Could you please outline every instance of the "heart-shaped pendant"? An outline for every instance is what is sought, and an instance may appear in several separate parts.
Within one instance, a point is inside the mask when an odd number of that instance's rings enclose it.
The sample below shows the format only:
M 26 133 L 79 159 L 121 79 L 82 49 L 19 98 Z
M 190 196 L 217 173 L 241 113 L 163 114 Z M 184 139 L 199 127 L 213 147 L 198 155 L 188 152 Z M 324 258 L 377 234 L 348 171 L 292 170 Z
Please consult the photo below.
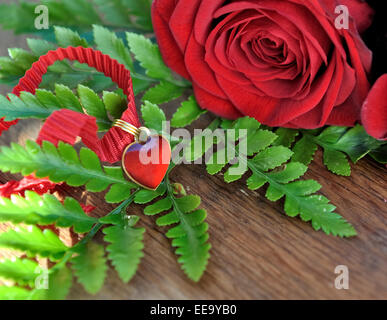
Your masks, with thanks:
M 156 190 L 162 181 L 169 167 L 171 156 L 171 150 L 170 145 L 167 139 L 160 135 L 151 135 L 145 143 L 135 142 L 127 146 L 123 153 L 122 160 L 122 165 L 125 172 L 129 178 L 139 185 L 147 189 Z
M 122 155 L 122 166 L 125 172 L 130 179 L 137 184 L 147 189 L 156 190 L 162 181 L 168 169 L 171 158 L 171 148 L 168 140 L 161 135 L 151 135 L 149 130 L 143 127 L 138 128 L 122 120 L 116 120 L 114 125 L 135 136 L 135 141 L 126 147 Z

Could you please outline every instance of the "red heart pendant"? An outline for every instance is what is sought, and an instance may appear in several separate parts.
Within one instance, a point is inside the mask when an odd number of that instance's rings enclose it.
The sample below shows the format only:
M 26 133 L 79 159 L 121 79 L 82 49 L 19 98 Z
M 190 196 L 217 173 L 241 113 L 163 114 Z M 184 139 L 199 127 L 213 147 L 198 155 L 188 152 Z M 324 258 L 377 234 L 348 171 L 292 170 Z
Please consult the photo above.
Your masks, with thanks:
M 156 190 L 162 181 L 168 169 L 171 158 L 171 148 L 167 139 L 160 135 L 150 135 L 148 138 L 146 143 L 135 142 L 127 146 L 123 153 L 122 160 L 122 165 L 125 172 L 132 181 L 141 186 L 147 189 Z

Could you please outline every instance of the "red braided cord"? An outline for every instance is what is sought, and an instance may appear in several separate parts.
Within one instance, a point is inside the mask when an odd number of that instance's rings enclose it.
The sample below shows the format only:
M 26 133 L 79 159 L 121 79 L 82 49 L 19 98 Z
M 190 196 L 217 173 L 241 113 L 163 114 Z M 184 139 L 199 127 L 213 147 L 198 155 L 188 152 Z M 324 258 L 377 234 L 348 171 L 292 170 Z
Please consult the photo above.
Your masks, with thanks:
M 26 91 L 34 94 L 42 80 L 42 76 L 47 72 L 47 68 L 57 61 L 67 59 L 87 64 L 111 79 L 121 88 L 127 97 L 128 107 L 122 115 L 121 119 L 130 123 L 138 127 L 140 125 L 136 109 L 130 73 L 124 66 L 108 56 L 90 48 L 76 47 L 68 47 L 50 51 L 45 55 L 39 58 L 26 73 L 13 90 L 12 93 L 19 96 L 22 91 Z M 134 140 L 133 136 L 115 127 L 111 128 L 101 140 L 97 136 L 98 129 L 95 118 L 81 113 L 66 109 L 62 109 L 54 112 L 50 117 L 48 117 L 41 130 L 38 138 L 38 142 L 45 140 L 50 141 L 56 144 L 60 141 L 74 144 L 77 137 L 81 137 L 84 143 L 91 149 L 96 152 L 102 161 L 107 161 L 111 163 L 118 161 L 124 148 Z M 9 122 L 0 120 L 0 133 L 18 122 L 17 120 Z

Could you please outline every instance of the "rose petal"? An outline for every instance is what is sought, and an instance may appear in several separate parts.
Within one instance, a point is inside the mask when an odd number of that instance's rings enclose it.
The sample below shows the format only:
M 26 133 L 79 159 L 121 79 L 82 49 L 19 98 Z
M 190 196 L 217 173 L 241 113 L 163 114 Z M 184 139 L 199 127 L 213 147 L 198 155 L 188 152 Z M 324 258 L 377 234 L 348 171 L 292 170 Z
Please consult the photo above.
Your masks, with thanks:
M 368 134 L 378 139 L 387 140 L 387 74 L 385 74 L 376 81 L 362 107 L 361 116 L 362 123 L 364 126 Z
M 244 116 L 228 101 L 215 96 L 208 92 L 204 90 L 199 86 L 193 84 L 193 87 L 196 99 L 199 105 L 204 109 L 211 111 L 220 116 L 229 119 L 234 119 Z
M 169 27 L 172 34 L 181 51 L 181 52 L 185 52 L 186 47 L 191 35 L 192 31 L 192 26 L 196 17 L 196 13 L 200 4 L 201 0 L 181 0 L 177 2 L 177 3 L 169 20 Z
M 212 94 L 222 99 L 226 99 L 226 96 L 219 86 L 212 71 L 209 67 L 204 58 L 205 54 L 204 48 L 196 41 L 194 36 L 192 34 L 188 43 L 186 52 L 185 57 L 185 62 L 187 69 L 193 80 L 193 83 L 212 93 Z
M 163 19 L 159 12 L 161 6 L 160 3 L 164 4 L 166 1 L 159 1 L 155 0 L 152 5 L 152 21 L 154 26 L 157 42 L 158 42 L 163 59 L 168 66 L 173 70 L 183 77 L 189 80 L 191 79 L 188 73 L 184 63 L 184 57 L 171 32 L 170 31 L 168 23 Z M 173 0 L 168 2 L 174 2 Z

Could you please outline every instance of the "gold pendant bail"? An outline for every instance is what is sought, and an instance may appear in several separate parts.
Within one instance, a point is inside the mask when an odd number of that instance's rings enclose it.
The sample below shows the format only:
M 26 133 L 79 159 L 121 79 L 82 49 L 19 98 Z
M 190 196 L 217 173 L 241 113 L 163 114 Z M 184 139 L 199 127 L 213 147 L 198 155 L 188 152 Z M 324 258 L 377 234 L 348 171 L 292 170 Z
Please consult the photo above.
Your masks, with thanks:
M 145 127 L 142 127 L 138 128 L 135 126 L 123 120 L 119 119 L 118 119 L 114 121 L 113 126 L 121 128 L 122 130 L 131 134 L 136 138 L 134 139 L 140 143 L 146 143 L 148 139 L 151 134 L 149 129 Z

